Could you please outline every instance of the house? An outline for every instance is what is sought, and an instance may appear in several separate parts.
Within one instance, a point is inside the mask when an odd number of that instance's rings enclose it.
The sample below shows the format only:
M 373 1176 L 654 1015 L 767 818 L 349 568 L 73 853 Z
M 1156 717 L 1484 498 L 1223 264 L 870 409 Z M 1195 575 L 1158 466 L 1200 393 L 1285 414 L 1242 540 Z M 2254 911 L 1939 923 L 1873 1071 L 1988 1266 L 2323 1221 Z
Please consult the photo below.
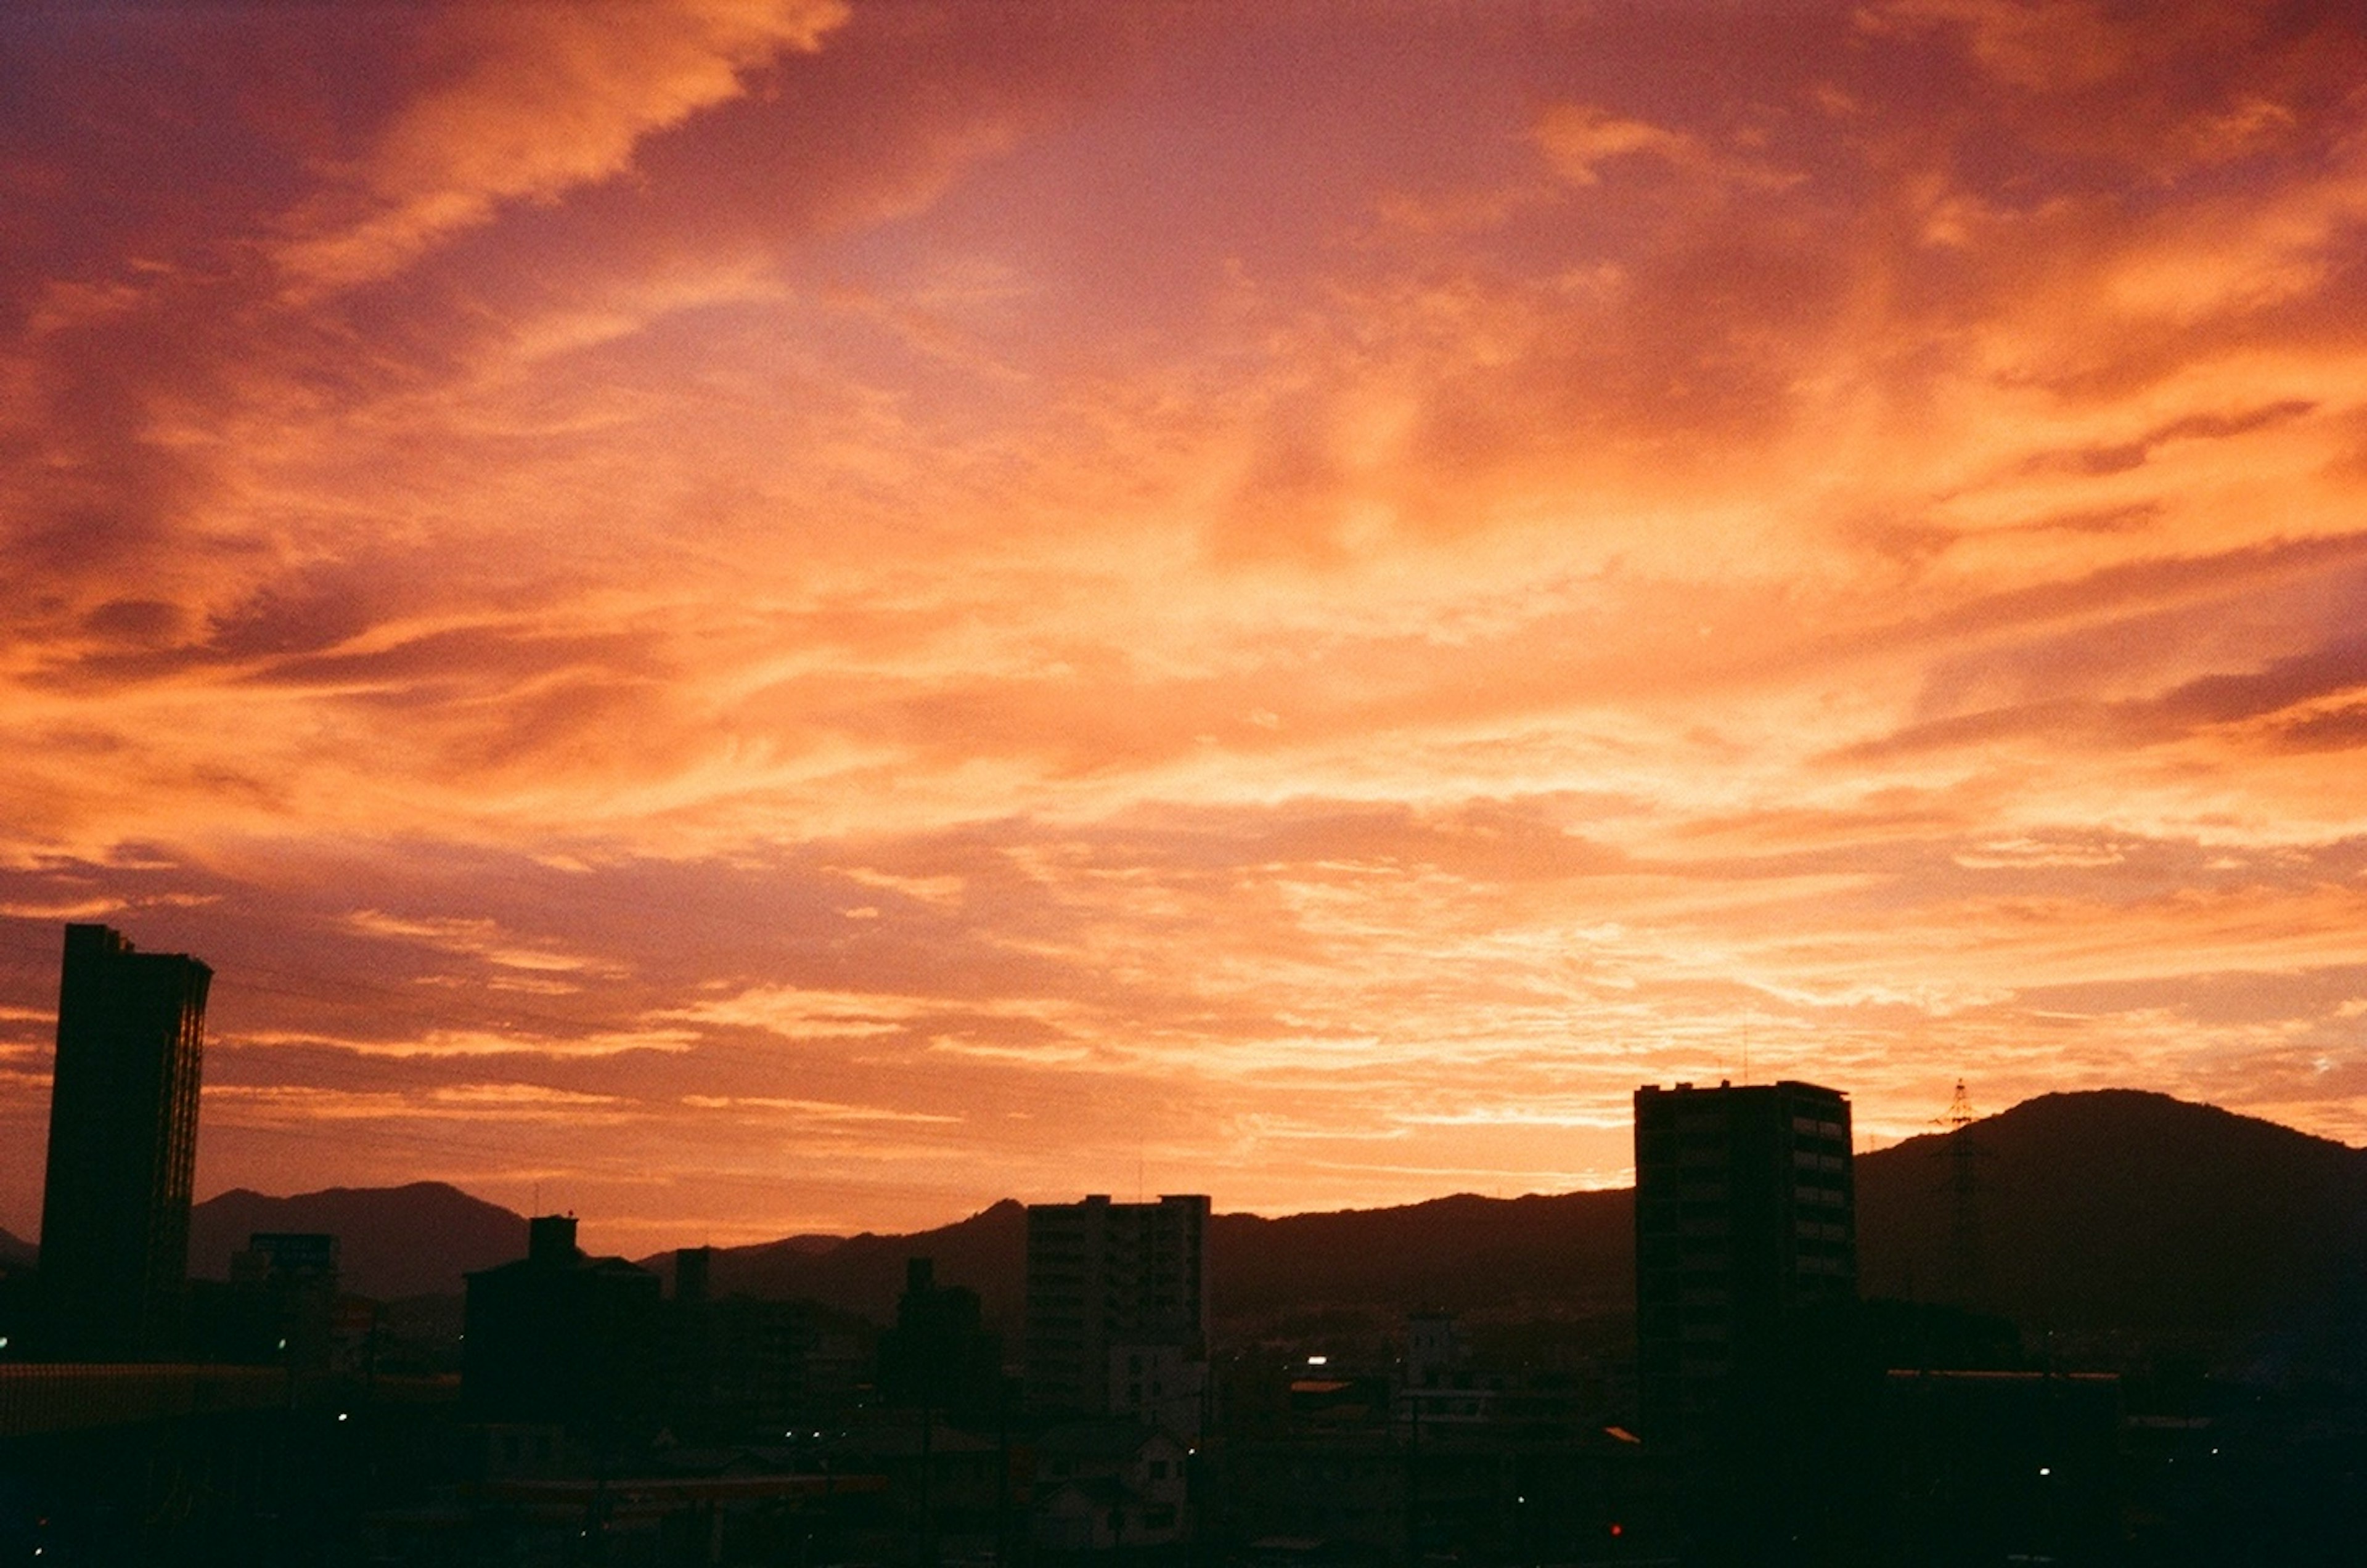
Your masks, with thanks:
M 1111 1420 L 1067 1424 L 1047 1430 L 1036 1445 L 1032 1536 L 1038 1550 L 1048 1551 L 1101 1551 L 1174 1546 L 1190 1540 L 1188 1471 L 1191 1450 L 1165 1431 L 1136 1422 Z

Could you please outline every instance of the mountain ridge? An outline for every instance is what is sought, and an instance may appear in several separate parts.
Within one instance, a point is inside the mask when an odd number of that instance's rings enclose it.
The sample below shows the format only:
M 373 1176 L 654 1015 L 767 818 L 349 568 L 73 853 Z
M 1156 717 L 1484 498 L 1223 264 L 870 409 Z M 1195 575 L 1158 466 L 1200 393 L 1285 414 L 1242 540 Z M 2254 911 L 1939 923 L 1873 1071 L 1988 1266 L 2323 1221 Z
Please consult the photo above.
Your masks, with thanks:
M 2367 1327 L 2367 1151 L 2261 1119 L 2147 1090 L 2097 1090 L 2041 1095 L 1954 1134 L 1934 1133 L 1856 1156 L 1861 1282 L 1865 1294 L 1964 1303 L 2013 1319 L 2035 1335 L 2136 1329 L 2157 1335 L 2281 1335 L 2296 1354 L 2338 1355 Z M 1458 1193 L 1400 1207 L 1274 1216 L 1220 1213 L 1210 1219 L 1212 1309 L 1221 1324 L 1332 1307 L 1612 1316 L 1633 1310 L 1633 1187 L 1505 1199 Z M 717 1289 L 810 1297 L 878 1318 L 891 1311 L 902 1257 L 933 1256 L 940 1280 L 977 1289 L 989 1315 L 1015 1326 L 1024 1283 L 1024 1209 L 1009 1202 L 931 1232 L 851 1239 L 825 1254 L 798 1256 L 774 1246 L 717 1251 L 712 1270 Z M 1978 1253 L 1969 1292 L 1956 1289 L 1954 1144 L 1958 1135 L 1971 1141 Z
M 226 1279 L 232 1255 L 245 1247 L 255 1232 L 330 1232 L 340 1238 L 340 1273 L 346 1289 L 382 1299 L 461 1292 L 465 1273 L 523 1256 L 527 1236 L 527 1218 L 443 1182 L 419 1181 L 389 1188 L 334 1188 L 280 1198 L 236 1188 L 208 1199 L 192 1209 L 189 1252 L 191 1277 Z
M 1955 1296 L 1954 1139 L 1971 1145 L 1978 1250 L 1969 1304 L 2012 1318 L 2035 1334 L 2133 1328 L 2159 1333 L 2281 1335 L 2296 1345 L 2321 1345 L 2367 1327 L 2367 1151 L 2264 1120 L 2146 1090 L 2091 1090 L 2041 1095 L 1954 1134 L 1934 1131 L 1856 1157 L 1861 1283 L 1865 1294 L 1930 1301 Z M 1614 1316 L 1633 1310 L 1633 1190 L 1623 1188 L 1500 1199 L 1462 1192 L 1388 1208 L 1211 1216 L 1212 1305 L 1220 1323 L 1237 1325 L 1326 1308 Z M 236 1189 L 197 1204 L 192 1220 L 192 1274 L 221 1278 L 251 1231 L 322 1230 L 340 1235 L 347 1287 L 381 1297 L 459 1292 L 464 1273 L 523 1255 L 526 1217 L 442 1182 L 377 1189 L 336 1188 L 281 1199 Z M 718 1292 L 809 1299 L 882 1321 L 891 1317 L 908 1258 L 932 1257 L 939 1280 L 976 1289 L 989 1317 L 1015 1331 L 1024 1295 L 1025 1207 L 1008 1198 L 947 1224 L 911 1234 L 804 1235 L 715 1250 L 710 1286 Z M 671 1251 L 645 1260 L 670 1275 Z

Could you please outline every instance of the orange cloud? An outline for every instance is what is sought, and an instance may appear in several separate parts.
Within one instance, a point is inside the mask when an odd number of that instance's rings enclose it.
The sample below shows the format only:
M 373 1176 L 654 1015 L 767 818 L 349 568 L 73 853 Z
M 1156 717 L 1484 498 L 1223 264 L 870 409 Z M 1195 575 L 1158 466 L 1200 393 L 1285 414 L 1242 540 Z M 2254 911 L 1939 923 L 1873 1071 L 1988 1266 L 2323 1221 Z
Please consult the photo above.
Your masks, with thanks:
M 1751 12 L 1398 13 L 1342 30 L 1322 13 L 902 6 L 341 14 L 317 36 L 266 8 L 15 24 L 0 100 L 28 106 L 0 150 L 0 517 L 17 590 L 0 611 L 0 1120 L 34 1149 L 57 919 L 89 912 L 220 971 L 205 1181 L 277 1188 L 442 1173 L 522 1203 L 540 1179 L 636 1236 L 932 1222 L 991 1199 L 1151 1181 L 1270 1210 L 1618 1176 L 1626 1093 L 1646 1079 L 1791 1071 L 1853 1088 L 1868 1127 L 1918 1129 L 1965 1075 L 1986 1104 L 2065 1085 L 2139 1082 L 2360 1129 L 2357 929 L 2366 572 L 2359 42 L 2339 6 L 2110 8 L 1910 2 Z
M 1600 183 L 1599 165 L 1609 160 L 1648 154 L 1679 165 L 1698 162 L 1701 152 L 1693 137 L 1637 119 L 1618 118 L 1597 107 L 1580 105 L 1557 105 L 1541 117 L 1535 131 L 1537 142 L 1563 177 L 1583 186 Z
M 431 47 L 455 65 L 402 107 L 357 155 L 323 168 L 331 189 L 298 211 L 276 258 L 300 290 L 348 287 L 386 276 L 453 232 L 485 222 L 503 202 L 555 199 L 571 188 L 622 174 L 640 139 L 740 94 L 746 74 L 785 50 L 812 51 L 848 14 L 840 0 L 684 0 L 681 4 L 587 11 L 553 4 L 449 12 L 454 36 Z

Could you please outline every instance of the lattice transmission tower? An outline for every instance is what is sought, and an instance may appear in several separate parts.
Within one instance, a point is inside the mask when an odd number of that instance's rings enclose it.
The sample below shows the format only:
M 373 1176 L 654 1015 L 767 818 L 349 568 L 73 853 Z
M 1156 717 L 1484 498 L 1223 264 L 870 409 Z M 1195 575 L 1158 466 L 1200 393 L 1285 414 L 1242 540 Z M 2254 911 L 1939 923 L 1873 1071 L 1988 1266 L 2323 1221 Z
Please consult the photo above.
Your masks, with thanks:
M 1951 1293 L 1956 1304 L 1969 1306 L 1979 1297 L 1983 1282 L 1983 1243 L 1979 1200 L 1981 1188 L 1979 1163 L 1987 1156 L 1969 1130 L 1978 1119 L 1963 1079 L 1958 1079 L 1946 1111 L 1933 1122 L 1948 1134 L 1936 1153 L 1950 1162 L 1946 1188 L 1952 1201 L 1948 1257 Z

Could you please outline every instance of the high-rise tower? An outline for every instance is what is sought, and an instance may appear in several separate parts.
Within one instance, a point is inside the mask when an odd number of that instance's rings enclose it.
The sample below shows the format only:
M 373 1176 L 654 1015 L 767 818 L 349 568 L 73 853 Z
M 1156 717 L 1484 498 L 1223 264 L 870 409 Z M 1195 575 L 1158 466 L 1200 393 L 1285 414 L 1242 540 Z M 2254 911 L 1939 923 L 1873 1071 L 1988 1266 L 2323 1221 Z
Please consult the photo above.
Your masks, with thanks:
M 1716 1416 L 1737 1374 L 1759 1358 L 1781 1354 L 1783 1338 L 1803 1312 L 1853 1299 L 1857 1289 L 1850 1106 L 1845 1094 L 1809 1084 L 1784 1080 L 1770 1086 L 1641 1088 L 1635 1093 L 1636 1200 L 1639 1367 L 1647 1438 L 1682 1442 Z
M 153 1359 L 175 1351 L 185 1288 L 201 1066 L 203 1014 L 212 972 L 187 955 L 138 953 L 119 933 L 101 924 L 69 924 L 65 929 L 40 1255 L 48 1354 L 53 1359 L 92 1360 Z

